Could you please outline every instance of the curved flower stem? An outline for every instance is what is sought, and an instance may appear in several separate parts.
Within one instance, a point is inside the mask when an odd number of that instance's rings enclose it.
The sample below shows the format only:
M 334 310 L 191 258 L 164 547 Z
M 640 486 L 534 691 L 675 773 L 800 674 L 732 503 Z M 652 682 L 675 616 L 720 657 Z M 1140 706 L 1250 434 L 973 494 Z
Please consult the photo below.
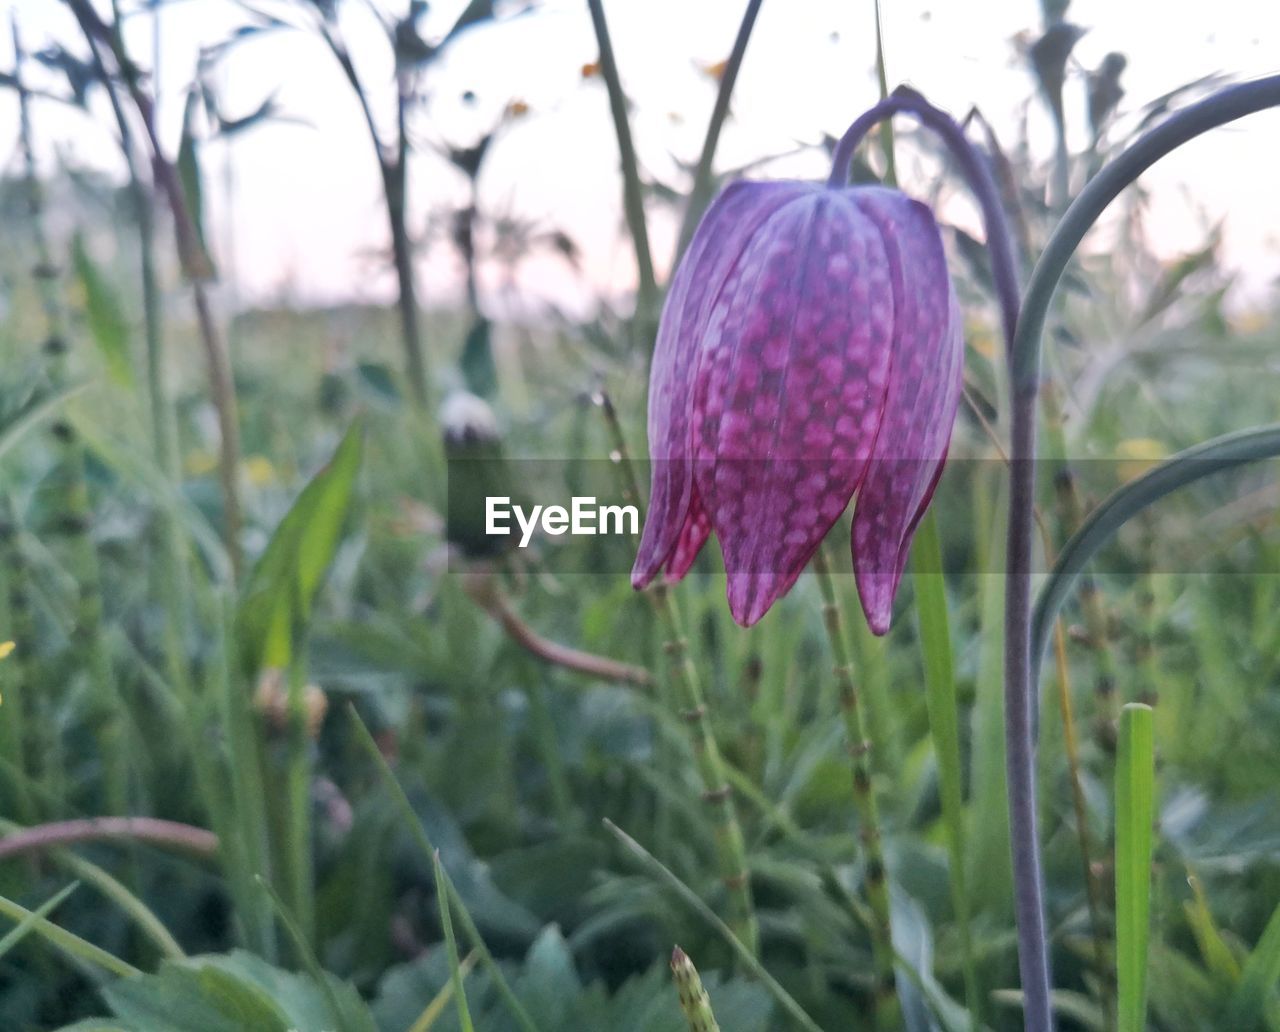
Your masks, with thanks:
M 710 721 L 697 670 L 688 653 L 688 646 L 674 600 L 666 586 L 660 583 L 646 592 L 662 624 L 672 686 L 676 689 L 683 718 L 689 728 L 690 738 L 703 788 L 702 798 L 712 810 L 715 841 L 721 878 L 728 892 L 731 910 L 729 924 L 735 936 L 754 957 L 759 955 L 759 932 L 753 904 L 745 842 L 737 816 L 733 795 Z M 602 389 L 593 398 L 602 410 L 627 500 L 640 507 L 639 483 L 613 403 Z
M 1022 406 L 1016 367 L 1012 379 L 1012 410 L 1010 514 L 1007 542 L 1008 584 L 1005 603 L 1004 697 L 1006 724 L 1006 765 L 1020 974 L 1026 1032 L 1048 1032 L 1052 1027 L 1049 959 L 1042 898 L 1042 876 L 1037 827 L 1033 716 L 1028 654 L 1034 500 L 1034 386 L 1027 406 Z M 993 274 L 1011 365 L 1021 324 L 1017 268 L 1012 241 L 998 189 L 988 165 L 951 116 L 933 106 L 914 90 L 902 87 L 854 121 L 837 145 L 829 184 L 837 187 L 847 181 L 852 155 L 867 132 L 881 120 L 897 113 L 909 113 L 942 139 L 958 165 L 982 209 Z
M 875 1028 L 887 1030 L 900 1027 L 902 1017 L 896 994 L 889 893 L 882 845 L 881 828 L 870 760 L 872 746 L 863 723 L 858 690 L 854 684 L 852 662 L 846 645 L 841 611 L 832 573 L 824 549 L 820 546 L 811 561 L 823 596 L 823 619 L 832 653 L 841 709 L 847 736 L 846 745 L 851 764 L 853 796 L 860 822 L 860 836 L 865 859 L 865 882 L 873 919 L 871 927 L 873 960 L 875 967 Z
M 1035 418 L 1039 379 L 1041 341 L 1049 307 L 1057 287 L 1078 245 L 1111 201 L 1153 163 L 1183 143 L 1215 127 L 1280 103 L 1280 75 L 1227 88 L 1167 118 L 1097 174 L 1065 212 L 1031 274 L 1011 348 L 1012 396 L 1011 478 L 1008 569 L 1011 577 L 1006 602 L 1006 693 L 1018 706 L 1006 719 L 1024 724 L 1027 734 L 1018 748 L 1027 747 L 1021 762 L 1032 763 L 1034 748 L 1030 739 L 1032 691 L 1030 644 L 1031 612 L 1031 529 L 1035 490 Z M 1034 797 L 1018 802 L 1034 811 Z

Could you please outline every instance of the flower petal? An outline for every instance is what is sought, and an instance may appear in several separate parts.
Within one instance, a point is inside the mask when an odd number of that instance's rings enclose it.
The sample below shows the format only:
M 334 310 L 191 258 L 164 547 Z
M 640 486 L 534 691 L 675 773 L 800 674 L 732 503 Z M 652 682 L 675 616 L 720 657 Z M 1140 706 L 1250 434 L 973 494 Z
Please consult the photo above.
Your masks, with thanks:
M 824 536 L 849 503 L 870 458 L 887 385 L 892 324 L 891 286 L 885 252 L 878 230 L 843 193 L 824 189 L 804 196 L 777 210 L 761 227 L 708 315 L 706 353 L 694 396 L 695 481 L 724 553 L 731 613 L 743 626 L 755 623 L 794 582 Z
M 665 578 L 669 584 L 678 581 L 688 572 L 711 532 L 710 520 L 702 504 L 695 485 L 692 490 L 689 511 L 676 544 L 666 565 Z
M 871 629 L 877 634 L 886 633 L 915 528 L 925 512 L 943 468 L 960 397 L 963 356 L 962 323 L 948 273 L 939 230 L 930 209 L 894 191 L 864 188 L 858 191 L 857 204 L 880 227 L 892 272 L 894 307 L 893 362 L 879 437 L 856 504 L 852 535 L 852 548 L 859 595 Z
M 652 464 L 650 500 L 632 576 L 632 585 L 638 588 L 648 583 L 673 553 L 689 512 L 692 483 L 690 459 L 689 415 L 708 307 L 720 292 L 754 232 L 769 215 L 798 194 L 814 189 L 810 184 L 790 182 L 741 182 L 729 185 L 710 206 L 674 276 L 661 316 L 651 374 L 648 414 L 649 451 Z

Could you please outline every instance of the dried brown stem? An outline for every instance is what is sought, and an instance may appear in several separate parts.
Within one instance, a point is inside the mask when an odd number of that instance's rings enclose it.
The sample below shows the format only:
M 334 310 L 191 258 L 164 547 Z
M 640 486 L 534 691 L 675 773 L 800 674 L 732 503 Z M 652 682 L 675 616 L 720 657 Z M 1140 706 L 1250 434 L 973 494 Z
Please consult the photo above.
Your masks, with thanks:
M 473 573 L 466 578 L 465 585 L 470 596 L 501 625 L 510 638 L 527 651 L 547 663 L 602 680 L 631 684 L 646 689 L 652 686 L 652 678 L 648 670 L 551 641 L 540 635 L 520 618 L 488 573 Z
M 208 830 L 181 823 L 146 817 L 100 817 L 49 823 L 32 827 L 0 837 L 0 860 L 35 852 L 90 842 L 124 840 L 168 847 L 203 856 L 214 855 L 220 848 L 217 836 Z

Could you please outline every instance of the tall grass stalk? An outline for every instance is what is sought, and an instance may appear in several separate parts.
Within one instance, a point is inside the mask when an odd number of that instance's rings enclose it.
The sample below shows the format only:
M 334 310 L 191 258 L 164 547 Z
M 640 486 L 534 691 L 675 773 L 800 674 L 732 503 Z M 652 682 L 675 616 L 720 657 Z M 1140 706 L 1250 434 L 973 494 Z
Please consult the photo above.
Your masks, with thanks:
M 747 0 L 742 19 L 730 54 L 720 75 L 719 86 L 699 157 L 678 235 L 676 258 L 677 262 L 686 249 L 700 220 L 712 198 L 714 190 L 714 158 L 722 128 L 729 115 L 732 94 L 763 0 Z
M 391 145 L 386 144 L 378 127 L 367 92 L 346 45 L 330 22 L 322 18 L 319 28 L 320 34 L 342 71 L 359 104 L 377 160 L 392 247 L 393 266 L 397 284 L 397 313 L 408 381 L 414 403 L 424 410 L 431 399 L 431 378 L 423 344 L 414 267 L 413 244 L 408 228 L 408 172 L 410 145 L 407 128 L 408 111 L 412 98 L 412 74 L 409 70 L 396 68 L 396 135 Z
M 821 1032 L 820 1028 L 791 995 L 763 966 L 753 950 L 734 934 L 733 930 L 710 909 L 699 895 L 627 833 L 607 819 L 603 822 L 607 829 L 628 852 L 656 878 L 674 892 L 680 899 L 725 940 L 745 969 L 770 992 L 797 1027 L 809 1032 Z
M 60 514 L 56 526 L 66 541 L 66 561 L 76 589 L 71 644 L 76 666 L 87 671 L 94 698 L 96 733 L 103 758 L 107 807 L 121 814 L 129 809 L 130 748 L 128 712 L 120 696 L 106 642 L 100 566 L 93 540 L 93 515 L 86 476 L 85 451 L 75 428 L 69 421 L 59 419 L 49 428 L 59 460 Z M 68 358 L 70 335 L 59 270 L 47 231 L 45 197 L 36 162 L 31 96 L 23 81 L 25 54 L 15 12 L 11 24 L 14 52 L 14 77 L 19 100 L 19 139 L 36 264 L 34 271 L 44 312 L 46 339 L 43 346 L 48 378 L 55 387 L 65 386 L 69 379 Z
M 103 76 L 103 87 L 111 93 L 120 81 L 144 129 L 144 139 L 157 190 L 165 197 L 173 217 L 179 259 L 191 290 L 199 337 L 204 352 L 208 382 L 219 425 L 219 474 L 224 511 L 223 533 L 233 573 L 238 576 L 242 565 L 241 529 L 242 509 L 239 482 L 240 447 L 238 405 L 228 349 L 214 318 L 208 290 L 208 265 L 191 204 L 175 165 L 163 151 L 155 119 L 154 98 L 146 91 L 141 71 L 126 52 L 120 25 L 104 23 L 89 0 L 67 0 Z M 106 54 L 110 54 L 113 68 L 107 67 Z
M 711 814 L 720 875 L 729 897 L 730 923 L 736 936 L 755 954 L 759 951 L 759 931 L 753 903 L 745 842 L 736 809 L 696 667 L 690 655 L 680 616 L 671 592 L 660 583 L 646 592 L 662 626 L 670 683 L 674 689 L 681 716 L 687 726 L 703 790 L 701 795 Z M 640 507 L 640 485 L 618 417 L 609 398 L 602 391 L 597 395 L 625 492 Z
M 628 117 L 628 100 L 623 89 L 604 11 L 602 0 L 586 0 L 599 50 L 599 68 L 607 90 L 611 115 L 618 143 L 623 183 L 623 208 L 628 228 L 634 247 L 637 270 L 636 324 L 647 349 L 651 347 L 658 316 L 659 293 L 654 268 L 644 207 L 644 190 Z
M 466 994 L 460 957 L 453 929 L 450 901 L 438 848 L 433 854 L 433 866 L 435 879 L 437 904 L 449 965 L 450 977 L 459 1023 L 463 1032 L 474 1032 L 474 1027 Z
M 949 857 L 949 877 L 953 907 L 959 932 L 966 994 L 972 1029 L 982 1026 L 982 995 L 977 973 L 970 926 L 972 912 L 966 866 L 964 782 L 959 733 L 960 716 L 953 664 L 953 650 L 942 565 L 941 543 L 935 515 L 929 511 L 920 522 L 912 549 L 913 579 L 925 673 L 927 710 L 938 770 L 938 778 Z
M 540 1032 L 537 1025 L 511 989 L 509 982 L 487 946 L 448 872 L 442 865 L 436 867 L 437 851 L 398 780 L 370 732 L 353 707 L 348 706 L 348 715 L 359 743 L 375 767 L 424 858 L 437 870 L 444 887 L 444 895 L 453 907 L 472 948 L 478 955 L 509 1013 L 523 1032 Z
M 865 730 L 859 693 L 855 685 L 834 578 L 824 548 L 820 546 L 813 556 L 813 567 L 823 598 L 823 621 L 834 662 L 833 668 L 846 735 L 846 747 L 851 768 L 853 800 L 859 817 L 859 833 L 864 861 L 864 883 L 873 918 L 871 933 L 875 980 L 874 999 L 876 1028 L 892 1029 L 901 1024 L 902 1013 L 896 990 L 888 877 L 883 853 L 881 824 L 870 760 L 873 744 Z
M 1117 756 L 1115 793 L 1116 851 L 1115 885 L 1116 897 L 1116 961 L 1119 1032 L 1143 1032 L 1146 1026 L 1146 1011 L 1153 826 L 1155 818 L 1154 795 L 1154 757 L 1152 709 L 1144 704 L 1131 703 L 1122 708 Z

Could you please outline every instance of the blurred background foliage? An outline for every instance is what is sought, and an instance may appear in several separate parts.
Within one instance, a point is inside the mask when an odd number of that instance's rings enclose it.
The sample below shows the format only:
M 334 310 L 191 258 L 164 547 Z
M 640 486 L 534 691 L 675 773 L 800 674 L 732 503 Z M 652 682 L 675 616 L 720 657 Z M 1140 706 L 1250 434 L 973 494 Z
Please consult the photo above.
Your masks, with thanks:
M 597 541 L 539 537 L 527 553 L 481 560 L 448 542 L 445 440 L 495 440 L 510 456 L 607 459 L 617 448 L 598 401 L 606 389 L 632 451 L 643 454 L 645 385 L 654 310 L 610 296 L 589 320 L 504 321 L 487 314 L 474 272 L 479 253 L 513 267 L 540 251 L 575 264 L 576 243 L 554 227 L 483 209 L 473 187 L 495 133 L 524 113 L 515 101 L 447 156 L 473 186 L 464 204 L 433 211 L 429 232 L 453 245 L 468 274 L 464 302 L 406 329 L 404 305 L 222 310 L 241 439 L 232 474 L 243 508 L 239 581 L 229 551 L 217 399 L 210 391 L 190 293 L 214 269 L 184 272 L 138 138 L 135 187 L 68 162 L 31 179 L 16 155 L 0 184 L 0 636 L 17 644 L 0 666 L 0 810 L 7 835 L 95 817 L 151 816 L 219 835 L 217 852 L 182 830 L 0 847 L 0 891 L 18 934 L 0 941 L 0 1028 L 163 1029 L 605 1029 L 665 1032 L 685 1027 L 666 965 L 677 942 L 695 960 L 725 1032 L 793 1028 L 780 1002 L 690 901 L 602 822 L 621 828 L 717 914 L 727 909 L 688 739 L 662 661 L 663 630 L 623 574 L 564 575 L 593 562 Z M 1113 782 L 1119 705 L 1153 704 L 1158 796 L 1150 957 L 1150 1028 L 1210 1029 L 1280 1028 L 1280 926 L 1268 923 L 1280 894 L 1280 628 L 1276 470 L 1269 464 L 1209 479 L 1124 530 L 1070 608 L 1042 687 L 1042 807 L 1054 963 L 1062 1028 L 1113 1028 Z M 999 693 L 1005 377 L 987 265 L 942 154 L 905 127 L 897 132 L 897 178 L 941 211 L 968 326 L 966 399 L 938 505 L 957 705 L 971 914 L 956 913 L 911 578 L 889 638 L 873 639 L 856 610 L 843 524 L 832 534 L 857 683 L 869 715 L 906 1027 L 1018 1029 Z M 732 625 L 713 548 L 675 593 L 744 826 L 765 967 L 821 1028 L 869 1028 L 873 983 L 861 852 L 819 591 L 808 577 L 755 629 Z M 1218 433 L 1276 419 L 1277 328 L 1269 302 L 1234 308 L 1218 228 L 1206 223 L 1202 248 L 1172 260 L 1149 245 L 1141 186 L 1105 236 L 1075 263 L 1050 328 L 1041 507 L 1047 554 L 1061 545 L 1095 501 L 1160 457 Z M 1064 106 L 1088 108 L 1092 135 L 1038 162 L 1024 137 L 998 141 L 977 114 L 969 129 L 995 163 L 1025 256 L 1036 255 L 1068 197 L 1141 128 L 1214 84 L 1201 81 L 1158 101 L 1123 96 L 1123 56 L 1081 68 L 1064 7 L 1018 43 L 1039 84 L 1026 118 L 1062 127 Z M 403 104 L 418 105 L 417 78 L 458 33 L 538 12 L 473 2 L 444 34 L 423 34 L 417 0 L 386 25 Z M 71 38 L 0 76 L 15 91 L 38 62 L 56 95 L 73 104 L 103 88 L 84 39 Z M 244 5 L 246 32 L 318 31 L 344 54 L 333 3 Z M 377 141 L 393 234 L 422 243 L 396 206 L 401 137 Z M 274 131 L 271 101 L 239 125 L 220 121 L 216 95 L 194 84 L 204 132 Z M 195 135 L 171 161 L 199 230 L 201 175 Z M 640 173 L 645 206 L 680 217 L 692 180 L 661 183 Z M 548 660 L 547 641 L 650 674 L 614 677 Z M 982 1014 L 966 1012 L 963 942 L 972 940 Z M 163 330 L 163 382 L 149 382 L 146 321 Z M 147 249 L 158 264 L 159 295 L 146 302 L 137 271 Z M 441 426 L 447 394 L 476 394 L 460 425 Z M 883 154 L 864 152 L 858 178 L 883 176 Z M 1071 713 L 1078 763 L 1073 776 L 1062 717 Z M 22 919 L 74 883 L 46 920 Z M 605 89 L 601 67 L 585 67 L 582 89 Z M 423 371 L 405 358 L 409 334 L 422 346 Z M 163 422 L 171 420 L 173 452 L 156 447 Z M 123 65 L 112 90 L 127 105 Z

